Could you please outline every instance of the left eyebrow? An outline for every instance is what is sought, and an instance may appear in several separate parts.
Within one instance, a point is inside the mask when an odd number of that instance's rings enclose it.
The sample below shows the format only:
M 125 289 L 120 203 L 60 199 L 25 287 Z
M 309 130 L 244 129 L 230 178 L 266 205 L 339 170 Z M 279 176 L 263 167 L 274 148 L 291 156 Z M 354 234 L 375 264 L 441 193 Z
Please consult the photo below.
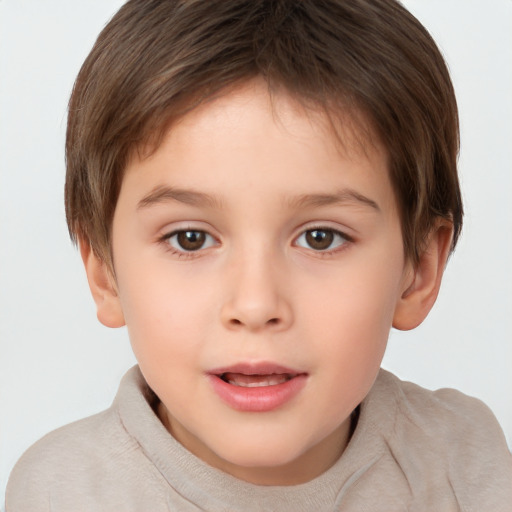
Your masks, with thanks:
M 183 189 L 166 186 L 157 186 L 137 203 L 137 210 L 143 209 L 158 204 L 175 201 L 193 206 L 202 207 L 210 207 L 219 208 L 221 207 L 220 200 L 214 196 L 190 189 Z
M 358 203 L 370 207 L 380 213 L 381 210 L 377 202 L 354 190 L 347 188 L 333 194 L 306 194 L 295 197 L 288 201 L 289 206 L 297 208 L 316 207 L 327 206 L 335 204 Z

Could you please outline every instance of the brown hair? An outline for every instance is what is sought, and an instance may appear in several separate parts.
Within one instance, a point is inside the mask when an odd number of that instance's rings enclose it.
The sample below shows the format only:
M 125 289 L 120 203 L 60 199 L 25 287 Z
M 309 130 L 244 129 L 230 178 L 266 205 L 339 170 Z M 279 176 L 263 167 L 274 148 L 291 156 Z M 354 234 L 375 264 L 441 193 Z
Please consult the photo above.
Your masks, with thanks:
M 79 73 L 70 99 L 66 147 L 66 214 L 72 240 L 85 239 L 99 257 L 111 265 L 110 237 L 112 221 L 125 166 L 131 153 L 152 140 L 154 148 L 172 122 L 203 101 L 229 87 L 261 75 L 267 81 L 270 89 L 280 87 L 297 98 L 322 109 L 332 117 L 352 110 L 363 114 L 388 150 L 390 175 L 397 199 L 401 220 L 405 254 L 417 263 L 424 241 L 439 216 L 451 220 L 454 226 L 453 248 L 462 225 L 462 205 L 457 175 L 458 119 L 455 96 L 446 65 L 436 45 L 424 27 L 395 0 L 129 0 L 102 31 Z

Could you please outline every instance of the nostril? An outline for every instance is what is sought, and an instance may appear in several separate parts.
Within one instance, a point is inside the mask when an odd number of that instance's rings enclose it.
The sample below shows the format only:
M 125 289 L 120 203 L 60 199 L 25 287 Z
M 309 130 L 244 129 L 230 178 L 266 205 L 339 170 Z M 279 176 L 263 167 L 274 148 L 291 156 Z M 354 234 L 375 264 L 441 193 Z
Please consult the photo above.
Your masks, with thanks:
M 229 322 L 232 326 L 240 326 L 244 324 L 245 323 L 236 318 L 232 318 Z M 276 317 L 270 319 L 266 322 L 266 325 L 276 325 L 280 323 L 280 319 Z

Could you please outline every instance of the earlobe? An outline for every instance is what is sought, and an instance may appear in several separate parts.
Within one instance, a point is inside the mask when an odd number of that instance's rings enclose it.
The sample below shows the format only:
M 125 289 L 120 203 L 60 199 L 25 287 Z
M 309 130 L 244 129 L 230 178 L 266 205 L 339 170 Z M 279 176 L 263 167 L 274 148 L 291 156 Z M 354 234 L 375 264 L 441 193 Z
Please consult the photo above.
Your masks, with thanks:
M 441 218 L 431 233 L 426 247 L 422 254 L 416 267 L 408 269 L 405 274 L 403 288 L 395 309 L 393 320 L 393 327 L 400 330 L 410 330 L 421 324 L 432 308 L 437 298 L 445 266 L 449 255 L 453 231 L 452 223 Z
M 116 288 L 114 279 L 109 269 L 107 264 L 96 255 L 87 242 L 80 240 L 79 245 L 82 258 L 85 268 L 90 289 L 97 308 L 97 316 L 99 321 L 105 326 L 114 328 L 125 326 L 125 321 L 121 305 Z

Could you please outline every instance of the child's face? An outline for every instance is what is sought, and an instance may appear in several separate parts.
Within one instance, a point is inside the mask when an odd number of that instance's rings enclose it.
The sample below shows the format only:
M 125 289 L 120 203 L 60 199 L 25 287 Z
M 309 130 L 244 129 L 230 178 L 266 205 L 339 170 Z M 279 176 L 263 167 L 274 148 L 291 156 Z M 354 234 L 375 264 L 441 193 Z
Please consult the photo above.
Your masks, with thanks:
M 346 445 L 350 430 L 350 415 L 372 387 L 382 359 L 396 307 L 410 279 L 409 265 L 405 262 L 399 218 L 387 168 L 386 154 L 380 146 L 367 144 L 364 151 L 348 137 L 342 150 L 321 114 L 304 111 L 286 95 L 276 94 L 272 110 L 265 84 L 253 82 L 195 110 L 174 126 L 156 152 L 147 159 L 133 158 L 126 170 L 113 222 L 113 255 L 119 303 L 142 374 L 162 401 L 159 412 L 165 425 L 184 446 L 207 462 L 247 481 L 265 484 L 294 484 L 313 478 L 331 466 Z

